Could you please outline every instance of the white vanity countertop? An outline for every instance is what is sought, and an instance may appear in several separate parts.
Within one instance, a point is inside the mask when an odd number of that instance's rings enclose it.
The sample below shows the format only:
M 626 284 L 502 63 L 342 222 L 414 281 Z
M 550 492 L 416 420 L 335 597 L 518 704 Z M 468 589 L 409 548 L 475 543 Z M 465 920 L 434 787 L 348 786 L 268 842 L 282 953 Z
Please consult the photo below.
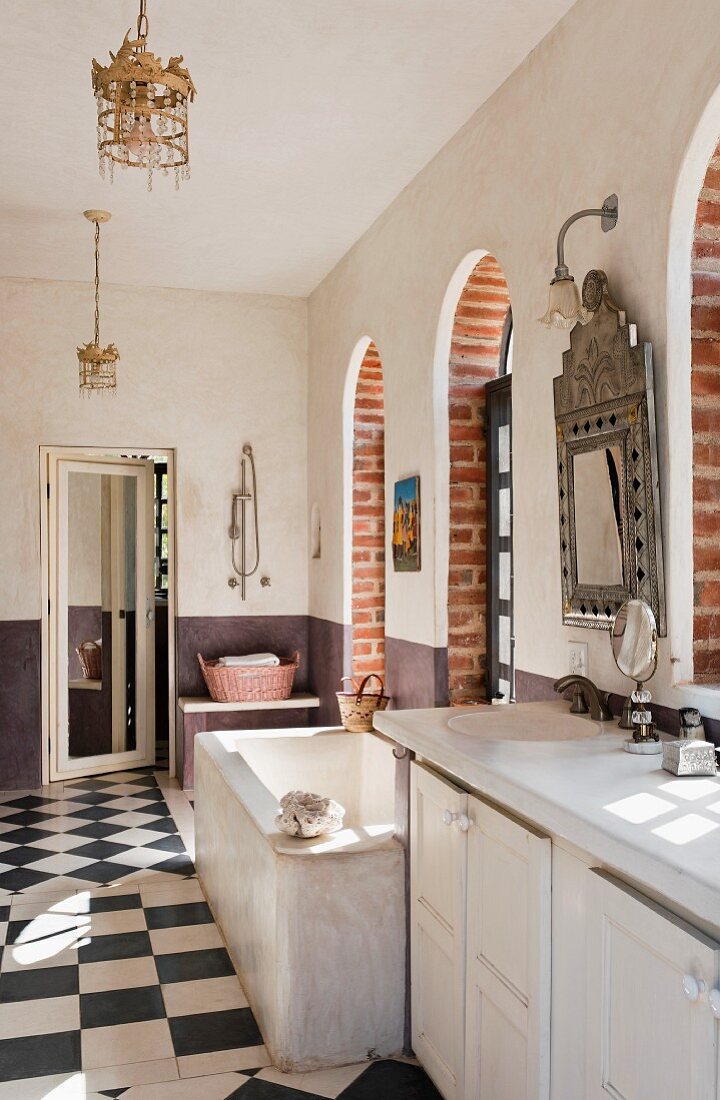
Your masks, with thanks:
M 469 711 L 450 708 L 383 712 L 375 715 L 375 725 L 382 733 L 553 836 L 564 839 L 603 864 L 644 885 L 720 930 L 720 777 L 677 777 L 661 769 L 661 756 L 630 755 L 621 748 L 629 733 L 618 729 L 616 723 L 592 723 L 600 733 L 580 740 L 551 741 L 492 740 L 480 733 L 466 734 L 452 729 L 447 722 Z M 531 723 L 542 727 L 568 714 L 568 702 L 514 704 L 502 718 L 524 729 Z M 498 707 L 472 707 L 479 721 L 497 716 Z

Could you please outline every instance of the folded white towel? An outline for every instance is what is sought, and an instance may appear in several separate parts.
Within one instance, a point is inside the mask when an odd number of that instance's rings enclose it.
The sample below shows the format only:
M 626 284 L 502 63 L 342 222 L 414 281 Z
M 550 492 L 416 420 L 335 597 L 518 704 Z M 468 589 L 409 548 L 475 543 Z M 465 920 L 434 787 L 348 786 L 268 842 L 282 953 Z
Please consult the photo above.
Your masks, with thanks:
M 228 656 L 219 658 L 218 663 L 223 666 L 230 667 L 265 667 L 278 666 L 281 660 L 275 654 L 269 653 L 256 653 L 243 656 Z

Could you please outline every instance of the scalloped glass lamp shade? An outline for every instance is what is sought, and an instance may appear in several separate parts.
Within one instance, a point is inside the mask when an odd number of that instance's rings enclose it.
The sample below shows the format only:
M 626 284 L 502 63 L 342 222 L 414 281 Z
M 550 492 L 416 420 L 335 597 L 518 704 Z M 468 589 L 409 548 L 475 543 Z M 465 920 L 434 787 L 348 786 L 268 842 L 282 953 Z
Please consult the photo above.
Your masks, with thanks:
M 549 302 L 547 311 L 539 320 L 548 327 L 564 329 L 571 329 L 578 322 L 584 325 L 590 320 L 592 313 L 583 306 L 579 290 L 573 277 L 555 279 L 550 283 Z

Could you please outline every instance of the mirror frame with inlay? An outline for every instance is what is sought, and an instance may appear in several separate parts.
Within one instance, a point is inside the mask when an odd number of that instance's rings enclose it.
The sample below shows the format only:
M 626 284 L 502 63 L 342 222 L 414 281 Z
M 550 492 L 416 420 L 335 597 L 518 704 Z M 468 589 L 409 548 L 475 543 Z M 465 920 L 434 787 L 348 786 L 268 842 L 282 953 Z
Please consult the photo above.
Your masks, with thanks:
M 591 270 L 584 279 L 582 299 L 592 316 L 587 325 L 576 324 L 570 335 L 570 348 L 563 353 L 563 372 L 553 380 L 556 428 L 563 624 L 609 631 L 620 607 L 630 599 L 643 599 L 653 611 L 660 637 L 666 634 L 663 562 L 651 343 L 637 344 L 636 330 L 609 296 L 607 276 L 601 270 Z M 622 545 L 622 584 L 579 582 L 575 504 L 574 458 L 579 454 L 618 447 L 623 459 L 620 473 L 618 526 Z

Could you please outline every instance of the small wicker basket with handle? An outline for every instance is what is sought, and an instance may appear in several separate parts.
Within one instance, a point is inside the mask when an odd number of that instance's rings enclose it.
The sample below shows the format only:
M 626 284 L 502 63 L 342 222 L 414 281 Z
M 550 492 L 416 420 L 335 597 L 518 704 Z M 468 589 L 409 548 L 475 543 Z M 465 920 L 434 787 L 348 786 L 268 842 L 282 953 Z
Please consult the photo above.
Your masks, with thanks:
M 372 673 L 363 679 L 359 686 L 355 680 L 349 676 L 342 679 L 341 686 L 348 680 L 352 684 L 354 691 L 350 692 L 340 691 L 336 693 L 343 727 L 350 732 L 371 732 L 373 728 L 373 718 L 376 711 L 383 711 L 387 706 L 390 700 L 384 693 L 384 683 L 381 677 L 376 674 Z M 376 679 L 380 686 L 379 692 L 366 692 L 365 687 L 371 679 Z
M 211 698 L 217 702 L 266 702 L 286 700 L 291 695 L 295 673 L 299 664 L 300 654 L 296 651 L 291 658 L 280 658 L 280 664 L 273 666 L 231 666 L 219 665 L 217 661 L 205 661 L 200 653 L 196 654 Z
M 85 641 L 76 647 L 76 653 L 78 657 L 82 668 L 83 678 L 95 680 L 100 680 L 102 677 L 102 648 L 96 641 Z

